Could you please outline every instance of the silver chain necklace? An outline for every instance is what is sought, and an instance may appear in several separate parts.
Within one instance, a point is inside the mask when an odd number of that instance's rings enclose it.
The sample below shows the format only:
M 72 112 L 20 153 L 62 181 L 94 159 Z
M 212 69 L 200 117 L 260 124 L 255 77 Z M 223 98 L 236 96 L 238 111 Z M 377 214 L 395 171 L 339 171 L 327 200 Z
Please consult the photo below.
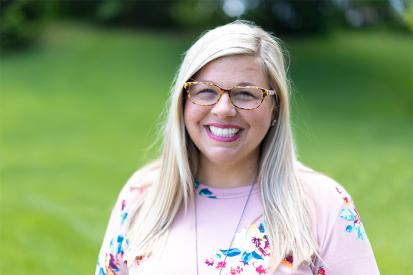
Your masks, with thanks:
M 234 232 L 228 248 L 227 251 L 229 251 L 232 247 L 235 236 L 238 230 L 245 212 L 247 206 L 255 183 L 255 181 L 253 181 L 251 185 L 247 199 L 245 203 L 240 217 L 238 223 Z M 198 237 L 197 210 L 197 206 L 196 201 L 197 197 L 195 197 L 194 209 L 195 215 L 195 242 L 196 262 L 196 274 L 199 275 L 199 266 L 198 247 Z M 219 275 L 221 275 L 223 269 L 225 265 L 221 267 L 219 271 Z M 228 253 L 225 253 L 224 262 L 226 265 L 227 254 Z

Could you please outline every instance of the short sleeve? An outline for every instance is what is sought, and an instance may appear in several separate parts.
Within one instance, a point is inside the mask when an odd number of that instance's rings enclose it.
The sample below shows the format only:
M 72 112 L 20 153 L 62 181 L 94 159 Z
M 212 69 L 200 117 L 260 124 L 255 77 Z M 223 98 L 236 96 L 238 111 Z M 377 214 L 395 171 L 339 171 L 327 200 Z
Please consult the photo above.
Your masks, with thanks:
M 147 188 L 148 185 L 140 184 L 140 177 L 139 173 L 135 173 L 128 181 L 122 189 L 112 210 L 101 248 L 98 257 L 95 275 L 128 275 L 127 264 L 123 257 L 124 253 L 128 246 L 127 229 L 127 222 L 131 215 L 132 205 L 136 204 L 138 200 L 142 200 L 143 194 Z
M 372 249 L 363 225 L 361 221 L 359 213 L 354 204 L 350 196 L 340 185 L 335 186 L 335 194 L 331 198 L 334 202 L 328 215 L 324 232 L 319 252 L 321 258 L 317 264 L 317 275 L 331 274 L 338 275 L 346 275 L 350 274 L 355 275 L 373 275 L 380 274 L 378 269 Z

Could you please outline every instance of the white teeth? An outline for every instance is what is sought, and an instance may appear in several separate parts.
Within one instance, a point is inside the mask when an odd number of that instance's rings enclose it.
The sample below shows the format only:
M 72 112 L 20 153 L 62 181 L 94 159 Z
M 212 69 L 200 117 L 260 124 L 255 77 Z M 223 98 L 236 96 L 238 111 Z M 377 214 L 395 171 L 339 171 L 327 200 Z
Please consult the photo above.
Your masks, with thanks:
M 209 126 L 209 128 L 214 135 L 227 138 L 230 137 L 232 137 L 237 134 L 240 130 L 241 129 L 235 128 L 220 128 L 212 126 Z

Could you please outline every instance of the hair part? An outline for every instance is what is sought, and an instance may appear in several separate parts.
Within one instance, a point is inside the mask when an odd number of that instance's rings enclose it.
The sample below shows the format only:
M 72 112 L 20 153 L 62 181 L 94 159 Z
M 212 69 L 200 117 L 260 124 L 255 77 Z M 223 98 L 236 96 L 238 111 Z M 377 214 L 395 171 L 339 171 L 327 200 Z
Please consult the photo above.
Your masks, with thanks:
M 198 151 L 186 132 L 183 115 L 184 94 L 182 90 L 184 83 L 210 62 L 221 57 L 233 55 L 252 55 L 259 58 L 272 88 L 276 90 L 278 98 L 276 114 L 277 122 L 275 126 L 271 127 L 261 144 L 261 152 L 258 167 L 258 181 L 263 202 L 264 216 L 272 250 L 270 262 L 270 266 L 274 271 L 286 257 L 293 256 L 293 267 L 295 268 L 304 263 L 310 264 L 317 253 L 316 243 L 312 234 L 310 214 L 302 185 L 298 177 L 297 162 L 290 120 L 289 101 L 289 88 L 283 51 L 277 38 L 250 22 L 238 20 L 205 32 L 186 53 L 179 70 L 174 79 L 169 100 L 169 110 L 162 133 L 163 143 L 159 173 L 142 205 L 136 207 L 129 225 L 129 246 L 125 256 L 128 262 L 133 261 L 137 255 L 148 255 L 157 243 L 167 235 L 167 231 L 181 207 L 185 206 L 185 212 L 189 203 L 194 202 L 194 178 L 198 170 Z

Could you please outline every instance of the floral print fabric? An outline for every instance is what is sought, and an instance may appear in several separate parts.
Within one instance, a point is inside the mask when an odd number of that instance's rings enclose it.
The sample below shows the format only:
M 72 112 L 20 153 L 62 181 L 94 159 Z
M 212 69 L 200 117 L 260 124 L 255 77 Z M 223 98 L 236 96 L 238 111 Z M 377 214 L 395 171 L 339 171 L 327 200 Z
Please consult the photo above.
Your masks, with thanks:
M 195 181 L 197 197 L 200 206 L 199 221 L 199 268 L 202 275 L 218 274 L 222 268 L 221 274 L 236 274 L 253 275 L 257 274 L 290 275 L 349 275 L 379 274 L 372 250 L 358 212 L 350 197 L 340 185 L 328 178 L 319 176 L 311 178 L 305 185 L 314 204 L 312 210 L 314 217 L 314 232 L 322 260 L 317 260 L 311 265 L 303 266 L 296 270 L 292 270 L 293 256 L 288 256 L 274 273 L 270 273 L 268 265 L 272 251 L 268 237 L 268 230 L 262 218 L 262 204 L 258 190 L 254 190 L 247 208 L 245 220 L 234 238 L 233 245 L 229 247 L 229 241 L 234 234 L 235 226 L 250 188 L 227 189 L 211 188 Z M 179 214 L 171 228 L 170 237 L 164 250 L 166 255 L 162 260 L 152 258 L 138 259 L 133 263 L 127 263 L 124 259 L 124 254 L 129 244 L 126 226 L 127 220 L 131 217 L 130 208 L 131 203 L 141 199 L 146 188 L 141 187 L 133 181 L 129 181 L 122 191 L 113 210 L 96 265 L 96 275 L 147 275 L 154 274 L 191 275 L 195 274 L 195 268 L 193 226 L 193 214 L 190 209 L 188 215 Z M 216 228 L 210 228 L 215 224 Z
M 236 235 L 234 242 L 234 247 L 229 249 L 221 249 L 216 252 L 214 256 L 205 260 L 205 264 L 211 268 L 228 270 L 230 274 L 241 274 L 245 272 L 260 274 L 267 274 L 268 268 L 266 267 L 268 258 L 270 255 L 270 247 L 267 233 L 263 222 L 258 224 L 254 223 L 248 229 L 244 229 Z M 230 267 L 227 263 L 233 263 Z
M 354 233 L 356 239 L 362 239 L 362 240 L 366 238 L 366 236 L 359 214 L 350 197 L 344 193 L 344 191 L 339 189 L 339 187 L 336 187 L 336 191 L 340 194 L 343 200 L 344 204 L 343 208 L 340 210 L 339 215 L 340 218 L 346 220 L 348 223 L 345 229 L 348 233 Z
M 132 181 L 129 181 L 124 187 L 120 194 L 115 206 L 112 211 L 109 223 L 98 259 L 95 274 L 98 275 L 128 275 L 127 262 L 123 259 L 125 251 L 129 244 L 125 225 L 129 215 L 129 208 L 134 200 L 139 199 L 146 190 L 148 186 L 140 186 L 136 187 L 131 185 Z

